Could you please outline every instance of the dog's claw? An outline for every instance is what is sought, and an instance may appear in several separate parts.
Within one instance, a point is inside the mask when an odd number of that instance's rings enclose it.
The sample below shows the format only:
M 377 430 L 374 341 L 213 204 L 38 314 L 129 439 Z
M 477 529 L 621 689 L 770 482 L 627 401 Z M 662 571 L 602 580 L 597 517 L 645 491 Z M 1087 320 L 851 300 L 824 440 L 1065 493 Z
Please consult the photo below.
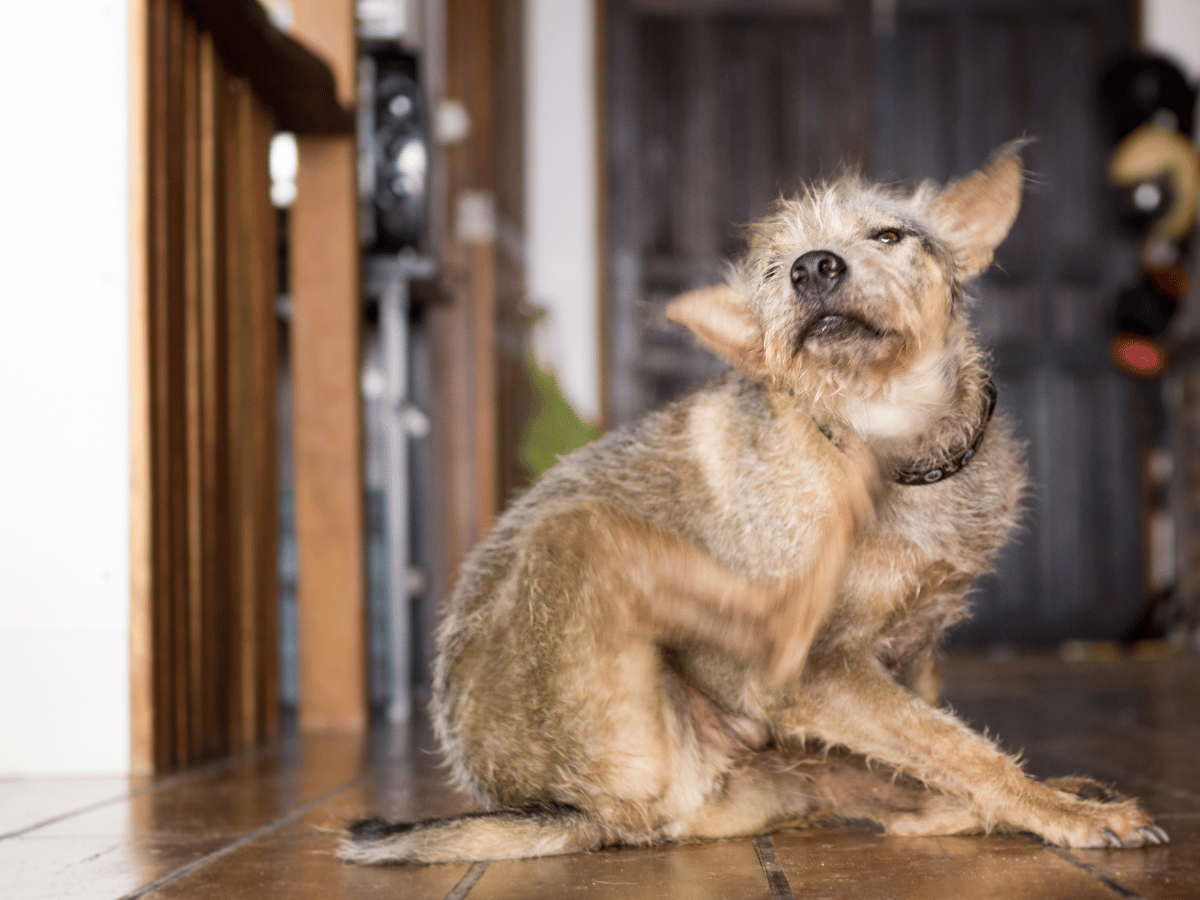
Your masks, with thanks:
M 1140 829 L 1141 834 L 1145 837 L 1148 843 L 1159 845 L 1169 843 L 1170 839 L 1168 834 L 1162 828 L 1152 825 Z
M 1106 846 L 1117 848 L 1123 847 L 1124 843 L 1116 832 L 1110 829 L 1106 829 L 1101 833 Z

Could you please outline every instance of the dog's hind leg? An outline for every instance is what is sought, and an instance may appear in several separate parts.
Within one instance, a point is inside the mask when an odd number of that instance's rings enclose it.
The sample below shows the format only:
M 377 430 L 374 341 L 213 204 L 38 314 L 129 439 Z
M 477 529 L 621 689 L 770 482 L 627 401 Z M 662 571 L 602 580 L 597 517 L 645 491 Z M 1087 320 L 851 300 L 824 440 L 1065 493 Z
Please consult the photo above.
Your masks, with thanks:
M 363 819 L 349 826 L 337 853 L 342 860 L 363 864 L 442 863 L 549 856 L 596 849 L 608 842 L 601 826 L 578 809 L 569 806 L 547 805 L 494 811 L 414 823 L 394 823 L 378 818 Z

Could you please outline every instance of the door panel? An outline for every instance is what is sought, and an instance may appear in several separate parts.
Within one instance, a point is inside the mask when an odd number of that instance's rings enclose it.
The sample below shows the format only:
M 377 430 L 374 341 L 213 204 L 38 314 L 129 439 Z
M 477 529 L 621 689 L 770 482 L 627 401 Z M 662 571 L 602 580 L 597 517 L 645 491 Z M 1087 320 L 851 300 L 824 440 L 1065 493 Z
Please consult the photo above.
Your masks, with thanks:
M 984 580 L 977 595 L 977 616 L 956 634 L 961 643 L 1052 643 L 1069 636 L 1113 637 L 1125 630 L 1140 613 L 1141 589 L 1138 459 L 1134 430 L 1137 404 L 1126 381 L 1109 365 L 1106 346 L 1113 299 L 1131 268 L 1126 244 L 1115 231 L 1104 171 L 1107 151 L 1098 122 L 1097 83 L 1105 62 L 1125 47 L 1133 28 L 1127 3 L 939 3 L 925 2 L 911 15 L 901 3 L 894 39 L 876 45 L 896 77 L 875 85 L 883 95 L 876 105 L 900 110 L 889 169 L 903 176 L 944 178 L 968 171 L 999 143 L 1025 133 L 1037 139 L 1024 154 L 1032 179 L 1015 231 L 997 254 L 998 264 L 977 287 L 976 318 L 986 344 L 992 347 L 1003 406 L 1017 421 L 1019 433 L 1028 444 L 1033 487 L 1025 530 L 1002 558 L 997 577 Z M 919 112 L 924 97 L 935 97 L 941 118 Z M 929 35 L 935 32 L 950 45 L 944 53 L 932 51 Z M 945 129 L 926 142 L 920 130 L 925 127 Z M 912 47 L 926 55 L 923 61 L 906 61 Z M 922 121 L 905 135 L 900 123 Z

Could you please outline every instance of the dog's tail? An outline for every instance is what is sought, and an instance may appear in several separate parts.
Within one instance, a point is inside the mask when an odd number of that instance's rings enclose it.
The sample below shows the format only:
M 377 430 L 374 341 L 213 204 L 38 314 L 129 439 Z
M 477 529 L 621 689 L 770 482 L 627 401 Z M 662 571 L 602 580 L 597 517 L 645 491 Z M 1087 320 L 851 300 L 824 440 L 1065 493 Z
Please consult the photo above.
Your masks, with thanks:
M 515 809 L 506 809 L 414 823 L 396 823 L 377 818 L 362 819 L 349 826 L 339 849 L 339 857 L 346 861 L 364 864 L 445 863 L 547 856 L 597 849 L 605 843 L 605 836 L 600 824 L 573 806 L 539 806 Z

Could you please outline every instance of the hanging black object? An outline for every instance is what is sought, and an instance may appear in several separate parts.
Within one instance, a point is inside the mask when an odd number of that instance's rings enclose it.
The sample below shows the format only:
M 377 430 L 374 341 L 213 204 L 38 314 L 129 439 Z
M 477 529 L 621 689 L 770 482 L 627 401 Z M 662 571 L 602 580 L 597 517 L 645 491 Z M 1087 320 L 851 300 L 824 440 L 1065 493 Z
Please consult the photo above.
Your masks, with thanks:
M 1118 330 L 1151 337 L 1160 337 L 1166 333 L 1170 320 L 1175 311 L 1176 299 L 1159 294 L 1149 283 L 1143 281 L 1134 287 L 1129 288 L 1122 292 L 1118 298 L 1116 324 Z
M 427 222 L 429 153 L 428 126 L 429 117 L 414 58 L 393 44 L 383 44 L 369 48 L 370 73 L 369 134 L 362 137 L 371 143 L 364 162 L 366 171 L 359 174 L 366 184 L 370 211 L 364 226 L 364 241 L 371 253 L 391 253 L 406 247 L 421 248 Z
M 1163 57 L 1139 54 L 1122 57 L 1105 71 L 1100 88 L 1113 145 L 1107 174 L 1114 189 L 1118 217 L 1138 243 L 1141 277 L 1137 283 L 1119 294 L 1114 319 L 1115 330 L 1110 346 L 1113 362 L 1126 373 L 1143 378 L 1159 378 L 1169 366 L 1168 328 L 1187 286 L 1190 237 L 1194 230 L 1200 195 L 1200 159 L 1191 138 L 1197 93 L 1174 63 Z
M 1192 134 L 1197 93 L 1179 69 L 1164 57 L 1146 54 L 1135 54 L 1122 57 L 1107 69 L 1102 79 L 1101 87 L 1112 143 L 1117 143 L 1141 124 L 1152 121 L 1161 126 L 1185 134 Z

